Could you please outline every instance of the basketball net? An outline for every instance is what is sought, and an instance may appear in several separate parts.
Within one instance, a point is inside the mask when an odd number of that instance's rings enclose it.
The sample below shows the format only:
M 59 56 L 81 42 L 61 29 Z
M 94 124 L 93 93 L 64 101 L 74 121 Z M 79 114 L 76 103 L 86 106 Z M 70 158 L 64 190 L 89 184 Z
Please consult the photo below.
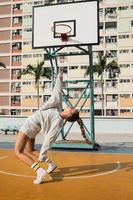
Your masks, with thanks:
M 69 35 L 68 35 L 65 33 L 61 33 L 61 38 L 62 42 L 67 42 L 69 39 Z

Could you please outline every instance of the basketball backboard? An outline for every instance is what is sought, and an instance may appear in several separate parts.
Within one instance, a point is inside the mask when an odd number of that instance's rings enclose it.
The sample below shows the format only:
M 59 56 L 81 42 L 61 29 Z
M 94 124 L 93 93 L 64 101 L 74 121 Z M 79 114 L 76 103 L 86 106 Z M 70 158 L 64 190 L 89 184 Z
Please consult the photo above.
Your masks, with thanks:
M 82 1 L 67 3 L 60 4 L 56 4 L 41 6 L 37 6 L 33 7 L 33 33 L 32 38 L 33 48 L 59 47 L 66 46 L 73 46 L 92 45 L 96 44 L 96 46 L 99 42 L 99 31 L 98 27 L 99 23 L 99 11 L 98 0 L 92 0 L 90 1 Z

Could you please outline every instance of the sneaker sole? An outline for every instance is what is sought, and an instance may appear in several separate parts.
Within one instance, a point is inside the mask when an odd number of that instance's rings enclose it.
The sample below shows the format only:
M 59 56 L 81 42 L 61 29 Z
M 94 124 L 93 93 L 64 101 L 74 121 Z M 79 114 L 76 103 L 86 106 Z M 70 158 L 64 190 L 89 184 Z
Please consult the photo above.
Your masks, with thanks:
M 40 184 L 44 182 L 44 179 L 46 175 L 45 173 L 41 178 L 41 180 L 37 182 L 37 179 L 36 179 L 32 182 L 35 184 Z
M 53 169 L 48 172 L 47 170 L 47 173 L 50 174 L 58 167 L 56 165 Z

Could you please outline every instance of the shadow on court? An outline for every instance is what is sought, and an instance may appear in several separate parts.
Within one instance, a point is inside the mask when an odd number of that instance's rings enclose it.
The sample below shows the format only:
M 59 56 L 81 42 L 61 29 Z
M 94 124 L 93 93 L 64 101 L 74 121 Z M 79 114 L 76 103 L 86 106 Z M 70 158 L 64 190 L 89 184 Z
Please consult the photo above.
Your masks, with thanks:
M 65 178 L 72 179 L 77 178 L 87 178 L 95 176 L 99 176 L 110 173 L 110 174 L 114 171 L 115 173 L 115 169 L 117 171 L 119 169 L 125 169 L 125 173 L 127 170 L 127 172 L 133 170 L 133 162 L 129 162 L 125 163 L 109 163 L 105 164 L 91 165 L 77 166 L 65 167 L 61 168 L 59 167 L 57 172 L 54 172 L 50 175 L 52 178 L 51 182 L 52 181 L 61 181 Z

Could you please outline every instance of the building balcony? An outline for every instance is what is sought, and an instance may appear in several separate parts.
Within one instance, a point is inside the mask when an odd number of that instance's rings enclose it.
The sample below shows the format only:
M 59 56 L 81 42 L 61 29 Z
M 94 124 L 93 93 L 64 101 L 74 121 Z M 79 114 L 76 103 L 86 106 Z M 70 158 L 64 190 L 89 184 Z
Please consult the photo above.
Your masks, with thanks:
M 13 0 L 13 2 L 21 2 L 23 0 Z
M 111 20 L 112 22 L 113 19 L 117 19 L 117 14 L 115 13 L 110 13 L 106 14 L 105 20 L 106 19 L 107 20 Z
M 102 101 L 94 101 L 95 109 L 101 109 L 102 107 Z
M 22 64 L 22 62 L 20 61 L 12 61 L 12 66 L 21 66 Z
M 119 114 L 120 117 L 132 117 L 133 115 L 133 113 L 131 111 L 127 112 L 126 111 Z
M 13 14 L 22 14 L 22 9 L 13 9 Z
M 106 116 L 118 116 L 118 110 L 116 109 L 107 109 L 106 112 Z
M 117 33 L 117 28 L 109 28 L 105 29 L 105 34 L 109 35 L 112 34 L 110 35 L 115 34 Z
M 22 39 L 22 35 L 13 35 L 12 38 L 14 40 L 21 40 Z
M 103 3 L 104 1 L 104 5 L 106 5 L 111 6 L 116 4 L 116 0 L 104 0 Z
M 12 88 L 11 91 L 13 93 L 20 93 L 21 91 L 21 87 L 19 88 Z
M 29 107 L 27 108 L 32 107 L 37 107 L 38 103 L 38 99 L 33 97 L 29 98 L 23 98 L 22 101 L 22 107 Z M 40 99 L 39 102 L 40 108 L 42 105 L 42 99 Z
M 110 49 L 111 48 L 115 49 L 116 47 L 117 49 L 117 43 L 113 42 L 115 43 L 105 43 L 105 47 Z
M 11 101 L 11 106 L 21 106 L 21 102 L 16 101 L 16 103 L 14 100 L 12 103 Z
M 0 107 L 5 106 L 9 106 L 9 96 L 4 95 L 6 96 L 1 95 L 0 98 Z
M 112 93 L 112 95 L 115 91 L 115 94 L 118 90 L 118 87 L 117 86 L 115 87 L 107 87 L 106 90 L 107 93 Z
M 22 22 L 15 22 L 17 23 L 13 23 L 12 26 L 15 27 L 21 27 L 22 26 Z
M 21 53 L 22 51 L 21 47 L 20 49 L 16 48 L 12 48 L 12 53 Z
M 115 101 L 111 100 L 113 101 L 107 101 L 106 103 L 106 107 L 108 107 L 111 108 L 109 107 L 113 108 L 117 108 L 118 106 L 118 101 L 117 100 Z
M 29 110 L 25 109 L 25 111 L 23 108 L 21 115 L 24 116 L 31 116 L 32 114 L 32 110 L 28 109 Z
M 120 106 L 123 107 L 133 107 L 133 98 L 120 98 Z
M 19 74 L 12 74 L 11 77 L 11 79 L 15 80 L 20 79 L 21 79 L 21 75 Z

